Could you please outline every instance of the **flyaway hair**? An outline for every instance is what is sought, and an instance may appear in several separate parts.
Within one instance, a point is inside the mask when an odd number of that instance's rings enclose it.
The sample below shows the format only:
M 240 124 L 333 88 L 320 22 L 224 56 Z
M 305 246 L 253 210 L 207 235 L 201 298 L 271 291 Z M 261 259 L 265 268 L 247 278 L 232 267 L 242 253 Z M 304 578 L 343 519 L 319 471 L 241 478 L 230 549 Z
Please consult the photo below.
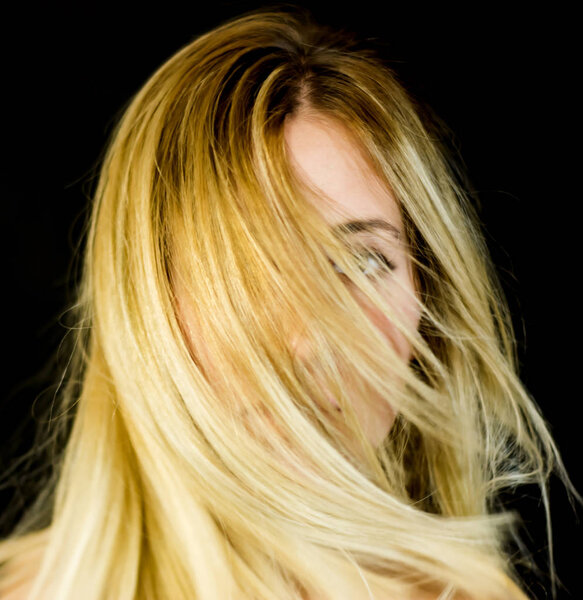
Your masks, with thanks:
M 30 580 L 29 599 L 90 600 L 329 600 L 421 598 L 423 592 L 444 598 L 527 599 L 504 548 L 518 520 L 498 502 L 501 492 L 529 483 L 539 484 L 548 516 L 547 480 L 554 470 L 577 497 L 540 411 L 520 381 L 510 315 L 471 202 L 435 128 L 384 61 L 354 35 L 318 24 L 307 11 L 280 7 L 253 11 L 225 22 L 186 45 L 159 68 L 132 99 L 113 132 L 103 160 L 87 231 L 82 280 L 78 292 L 74 350 L 52 426 L 74 419 L 64 452 L 55 460 L 53 481 L 11 536 L 0 544 L 0 593 Z M 422 316 L 416 331 L 379 291 L 384 283 L 359 271 L 346 231 L 331 231 L 309 200 L 330 201 L 299 178 L 291 165 L 283 133 L 286 120 L 297 114 L 339 124 L 380 182 L 398 200 L 419 293 L 410 297 Z M 381 396 L 399 413 L 391 431 L 379 448 L 367 441 L 343 385 L 348 379 L 362 399 Z M 354 287 L 399 328 L 413 348 L 414 358 L 406 364 L 369 320 L 350 290 Z M 299 328 L 309 341 L 318 364 L 306 364 L 295 355 L 287 334 Z M 342 411 L 332 410 L 322 389 L 331 389 Z

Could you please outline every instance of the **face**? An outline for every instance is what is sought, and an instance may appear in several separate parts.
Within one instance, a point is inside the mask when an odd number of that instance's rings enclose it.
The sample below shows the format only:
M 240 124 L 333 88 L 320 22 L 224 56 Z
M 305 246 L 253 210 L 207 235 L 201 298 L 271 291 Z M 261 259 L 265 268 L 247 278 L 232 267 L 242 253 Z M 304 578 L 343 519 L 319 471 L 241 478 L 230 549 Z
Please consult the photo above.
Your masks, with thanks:
M 382 254 L 391 264 L 392 276 L 382 291 L 395 309 L 403 314 L 407 324 L 416 330 L 419 320 L 419 314 L 411 297 L 415 290 L 412 267 L 407 253 L 400 209 L 392 193 L 382 186 L 340 124 L 319 115 L 317 117 L 298 114 L 286 120 L 284 135 L 291 162 L 299 177 L 315 186 L 333 200 L 333 205 L 324 204 L 315 197 L 311 200 L 330 227 L 349 221 L 375 220 L 386 225 L 373 227 L 368 231 L 357 231 L 351 234 L 358 246 L 365 250 L 366 268 L 384 269 L 382 261 L 366 253 L 370 250 Z M 383 441 L 392 426 L 396 415 L 390 406 L 378 399 L 371 408 L 354 396 L 352 400 L 355 412 L 371 444 L 376 447 Z M 384 317 L 358 290 L 353 289 L 355 297 L 373 323 L 389 340 L 403 361 L 409 361 L 411 357 L 410 344 L 396 326 Z M 290 341 L 299 360 L 314 364 L 315 360 L 305 342 L 298 335 Z M 395 279 L 399 279 L 402 285 L 396 284 Z

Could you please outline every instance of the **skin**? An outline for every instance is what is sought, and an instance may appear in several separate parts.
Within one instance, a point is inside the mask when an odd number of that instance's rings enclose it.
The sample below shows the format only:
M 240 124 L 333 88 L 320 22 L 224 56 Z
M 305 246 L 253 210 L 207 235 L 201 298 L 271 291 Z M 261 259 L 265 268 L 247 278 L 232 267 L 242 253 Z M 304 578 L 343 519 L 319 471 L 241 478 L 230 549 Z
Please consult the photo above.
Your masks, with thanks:
M 365 161 L 347 132 L 341 124 L 319 114 L 299 113 L 286 119 L 284 134 L 287 150 L 292 166 L 300 178 L 317 188 L 334 201 L 331 205 L 325 204 L 315 196 L 311 200 L 326 222 L 333 226 L 350 220 L 381 219 L 393 225 L 401 235 L 397 240 L 391 233 L 381 229 L 353 234 L 357 243 L 380 250 L 395 266 L 382 291 L 413 329 L 417 328 L 420 316 L 410 296 L 416 293 L 412 266 L 407 252 L 400 208 L 392 192 L 384 187 Z M 352 405 L 368 439 L 375 448 L 380 444 L 392 427 L 396 414 L 387 403 L 378 398 L 369 407 L 357 397 L 352 397 Z M 373 323 L 391 343 L 403 361 L 409 361 L 412 357 L 410 344 L 396 326 L 367 301 L 360 291 L 353 289 L 355 297 Z M 300 334 L 293 334 L 290 342 L 299 359 L 313 364 L 318 363 Z M 373 260 L 370 268 L 382 268 L 382 264 Z M 402 286 L 397 285 L 395 279 L 399 279 Z

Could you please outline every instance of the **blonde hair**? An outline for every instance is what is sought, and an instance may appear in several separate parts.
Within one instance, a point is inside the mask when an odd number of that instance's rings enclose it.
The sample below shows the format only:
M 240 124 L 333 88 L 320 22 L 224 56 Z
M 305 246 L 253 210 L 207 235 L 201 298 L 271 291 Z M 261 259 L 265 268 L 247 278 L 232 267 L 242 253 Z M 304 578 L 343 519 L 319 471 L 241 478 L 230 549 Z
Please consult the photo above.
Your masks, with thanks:
M 422 592 L 443 592 L 441 598 L 527 598 L 503 548 L 518 519 L 497 502 L 501 491 L 532 482 L 539 484 L 547 513 L 551 574 L 554 582 L 547 482 L 554 469 L 577 498 L 542 415 L 519 379 L 510 316 L 474 210 L 447 155 L 438 132 L 380 58 L 350 34 L 317 24 L 306 10 L 275 7 L 249 12 L 197 37 L 160 67 L 132 100 L 112 135 L 95 193 L 76 312 L 75 348 L 61 397 L 59 424 L 75 411 L 72 430 L 52 483 L 14 533 L 0 544 L 0 592 L 30 581 L 29 599 L 292 599 L 419 598 Z M 350 247 L 330 231 L 308 200 L 309 190 L 290 167 L 283 136 L 284 120 L 298 114 L 325 116 L 343 126 L 377 176 L 399 201 L 419 293 L 420 326 L 414 331 L 354 264 Z M 366 439 L 342 386 L 348 377 L 366 399 L 371 392 L 389 399 L 399 416 L 383 444 L 375 449 Z M 414 359 L 406 365 L 373 325 L 329 262 L 341 265 L 350 281 L 399 328 L 413 347 Z M 318 358 L 317 376 L 294 356 L 287 333 L 300 323 Z M 340 402 L 342 413 L 329 414 L 322 382 Z

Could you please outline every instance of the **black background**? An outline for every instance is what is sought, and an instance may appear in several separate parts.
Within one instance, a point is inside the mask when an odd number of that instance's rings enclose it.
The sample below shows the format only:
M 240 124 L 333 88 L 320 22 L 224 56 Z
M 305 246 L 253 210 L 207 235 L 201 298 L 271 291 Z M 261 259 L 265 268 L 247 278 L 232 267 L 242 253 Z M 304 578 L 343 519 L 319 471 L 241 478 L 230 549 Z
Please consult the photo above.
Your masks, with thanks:
M 383 41 L 385 52 L 406 85 L 448 124 L 482 204 L 481 215 L 513 314 L 518 339 L 522 379 L 541 407 L 577 488 L 582 492 L 580 398 L 575 378 L 579 368 L 578 287 L 579 261 L 578 173 L 579 107 L 573 14 L 562 13 L 559 5 L 538 12 L 472 4 L 471 10 L 395 6 L 364 1 L 343 9 L 331 2 L 304 3 L 321 22 L 346 27 Z M 53 382 L 41 374 L 65 332 L 58 322 L 70 299 L 73 260 L 98 159 L 117 115 L 154 70 L 182 46 L 225 19 L 263 4 L 259 2 L 214 2 L 212 8 L 189 4 L 158 3 L 155 10 L 136 6 L 60 2 L 44 8 L 26 4 L 20 14 L 5 15 L 3 38 L 3 155 L 1 167 L 2 202 L 5 208 L 4 351 L 5 378 L 0 413 L 3 470 L 12 463 L 15 453 L 27 450 L 31 428 L 30 411 L 35 397 Z M 583 597 L 579 575 L 581 530 L 563 489 L 555 480 L 551 488 L 556 566 L 565 587 L 558 597 Z M 518 498 L 517 507 L 523 511 L 530 537 L 529 548 L 544 568 L 543 511 L 534 499 Z M 532 580 L 532 597 L 547 598 L 549 586 Z M 2 507 L 15 507 L 16 497 L 7 489 L 0 490 Z

